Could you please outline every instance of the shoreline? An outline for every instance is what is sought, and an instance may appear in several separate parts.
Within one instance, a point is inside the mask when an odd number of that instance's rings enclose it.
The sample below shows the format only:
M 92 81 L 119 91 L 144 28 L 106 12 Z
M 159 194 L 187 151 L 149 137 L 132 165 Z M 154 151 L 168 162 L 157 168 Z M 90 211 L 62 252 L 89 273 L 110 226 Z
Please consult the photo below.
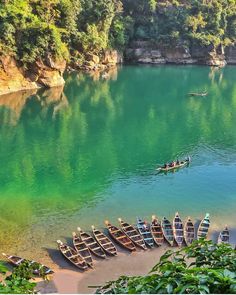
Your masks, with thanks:
M 91 287 L 104 285 L 106 282 L 117 279 L 122 275 L 132 276 L 145 275 L 153 268 L 167 249 L 178 249 L 177 247 L 173 248 L 165 244 L 163 246 L 145 250 L 137 250 L 136 252 L 130 253 L 118 247 L 118 256 L 114 257 L 108 257 L 104 260 L 94 258 L 94 269 L 89 269 L 84 272 L 79 271 L 71 264 L 61 257 L 60 260 L 64 260 L 59 263 L 64 266 L 55 268 L 55 273 L 51 276 L 51 280 L 49 282 L 41 281 L 37 284 L 37 288 L 40 294 L 53 293 L 58 293 L 63 294 L 67 293 L 74 294 L 87 294 L 94 293 L 97 289 Z
M 86 272 L 81 271 L 75 267 L 68 261 L 64 258 L 58 250 L 53 251 L 50 255 L 53 262 L 53 270 L 56 272 L 50 276 L 50 282 L 38 280 L 37 289 L 40 294 L 56 293 L 63 294 L 90 294 L 95 292 L 97 288 L 90 288 L 92 287 L 104 285 L 106 282 L 118 279 L 121 275 L 134 276 L 145 275 L 158 263 L 161 256 L 168 250 L 173 249 L 174 251 L 180 249 L 176 246 L 172 247 L 166 242 L 161 246 L 146 250 L 137 249 L 137 251 L 131 253 L 125 250 L 116 244 L 118 255 L 114 257 L 109 256 L 104 260 L 92 256 L 94 261 L 94 269 L 89 268 Z M 230 243 L 232 246 L 236 244 L 236 228 L 230 229 L 231 236 Z M 216 243 L 219 232 L 213 231 L 209 233 L 211 239 Z
M 47 85 L 40 84 L 35 82 L 31 82 L 27 80 L 21 88 L 20 84 L 22 83 L 18 83 L 19 88 L 14 88 L 8 87 L 8 90 L 4 89 L 3 91 L 0 86 L 0 98 L 10 94 L 27 93 L 27 91 L 36 92 L 36 93 L 41 90 L 48 90 L 56 88 L 64 88 L 65 82 L 64 75 L 68 75 L 72 73 L 78 73 L 87 74 L 93 77 L 94 75 L 98 79 L 110 80 L 112 74 L 112 70 L 116 69 L 120 66 L 153 66 L 151 67 L 160 66 L 201 66 L 218 69 L 221 69 L 228 66 L 235 66 L 235 63 L 228 63 L 224 66 L 212 65 L 196 62 L 197 63 L 189 63 L 169 62 L 163 63 L 141 62 L 137 62 L 125 62 L 114 64 L 104 69 L 93 69 L 89 70 L 81 68 L 81 69 L 72 68 L 68 67 L 64 72 L 63 75 L 58 78 L 58 83 L 56 80 L 52 83 L 47 83 Z M 102 76 L 104 73 L 106 76 L 104 79 Z M 21 81 L 23 78 L 23 76 L 20 76 Z

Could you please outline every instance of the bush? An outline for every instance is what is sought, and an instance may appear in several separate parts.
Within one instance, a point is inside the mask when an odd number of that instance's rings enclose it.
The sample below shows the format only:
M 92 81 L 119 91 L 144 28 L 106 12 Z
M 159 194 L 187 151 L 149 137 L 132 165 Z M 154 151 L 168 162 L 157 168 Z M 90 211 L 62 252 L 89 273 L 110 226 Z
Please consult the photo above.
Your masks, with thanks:
M 102 294 L 113 293 L 111 294 L 128 293 L 138 294 L 142 293 L 151 294 L 155 293 L 160 294 L 208 294 L 212 293 L 219 294 L 236 294 L 236 251 L 231 248 L 231 246 L 226 244 L 216 245 L 209 241 L 200 240 L 195 242 L 190 246 L 182 249 L 176 252 L 169 250 L 161 257 L 159 263 L 151 270 L 149 274 L 145 276 L 131 277 L 122 276 L 116 281 L 109 282 L 104 286 L 97 290 L 97 294 Z

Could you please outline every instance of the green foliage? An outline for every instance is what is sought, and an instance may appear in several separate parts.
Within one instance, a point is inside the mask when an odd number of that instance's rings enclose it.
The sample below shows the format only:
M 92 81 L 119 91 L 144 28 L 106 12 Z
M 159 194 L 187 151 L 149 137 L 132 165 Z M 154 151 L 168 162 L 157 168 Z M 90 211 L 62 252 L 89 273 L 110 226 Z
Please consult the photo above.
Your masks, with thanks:
M 234 294 L 236 291 L 236 251 L 232 249 L 230 245 L 223 244 L 219 245 L 215 245 L 210 241 L 199 240 L 201 241 L 196 241 L 190 246 L 176 252 L 169 250 L 161 257 L 159 263 L 150 271 L 149 275 L 141 277 L 130 277 L 122 276 L 116 281 L 110 282 L 106 285 L 98 289 L 96 293 L 111 293 L 115 294 L 122 293 L 145 293 L 150 294 L 154 293 L 161 294 L 182 294 L 208 294 L 212 293 L 219 294 Z
M 81 61 L 88 52 L 100 55 L 103 50 L 111 47 L 123 50 L 129 41 L 136 40 L 147 40 L 164 43 L 166 45 L 175 45 L 179 43 L 217 46 L 221 44 L 228 45 L 236 41 L 236 0 L 214 0 L 210 1 L 200 0 L 191 0 L 187 2 L 174 0 L 168 1 L 145 0 L 28 0 L 9 0 L 0 2 L 0 54 L 11 55 L 26 66 L 33 63 L 38 59 L 45 59 L 47 55 L 68 60 L 76 60 L 79 55 Z
M 13 269 L 12 273 L 9 275 L 7 275 L 8 269 L 2 264 L 0 264 L 0 274 L 4 275 L 0 281 L 0 294 L 33 294 L 38 293 L 35 291 L 36 285 L 37 284 L 31 281 L 35 278 L 35 276 L 34 271 L 38 269 L 39 269 L 39 264 L 35 262 L 34 264 L 30 264 L 30 262 L 25 261 L 27 262 L 22 263 L 19 267 Z M 47 278 L 43 269 L 42 268 L 39 275 L 45 279 Z

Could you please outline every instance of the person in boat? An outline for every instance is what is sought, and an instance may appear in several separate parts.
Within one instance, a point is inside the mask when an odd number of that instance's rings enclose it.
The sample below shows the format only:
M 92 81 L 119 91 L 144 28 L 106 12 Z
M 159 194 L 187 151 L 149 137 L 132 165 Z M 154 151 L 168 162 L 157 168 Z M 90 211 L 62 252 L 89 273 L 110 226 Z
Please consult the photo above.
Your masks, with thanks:
M 180 163 L 179 159 L 177 159 L 176 164 L 177 166 L 181 164 Z
M 170 167 L 175 167 L 176 166 L 176 162 L 174 161 L 170 163 L 169 166 Z

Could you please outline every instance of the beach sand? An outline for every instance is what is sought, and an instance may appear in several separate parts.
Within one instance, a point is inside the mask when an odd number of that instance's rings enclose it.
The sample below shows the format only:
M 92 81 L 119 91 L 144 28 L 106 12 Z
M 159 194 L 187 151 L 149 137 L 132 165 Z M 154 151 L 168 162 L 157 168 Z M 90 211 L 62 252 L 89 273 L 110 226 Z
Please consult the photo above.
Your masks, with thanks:
M 144 251 L 140 250 L 132 253 L 125 252 L 121 249 L 119 249 L 118 256 L 114 257 L 109 257 L 104 260 L 94 260 L 94 269 L 90 269 L 84 272 L 81 272 L 74 267 L 63 260 L 63 267 L 54 267 L 55 273 L 49 282 L 38 282 L 38 290 L 42 293 L 68 293 L 72 294 L 79 293 L 94 293 L 97 288 L 89 288 L 89 286 L 98 286 L 103 285 L 108 281 L 117 279 L 122 275 L 146 275 L 159 260 L 161 255 L 170 247 L 166 245 L 165 246 Z
M 118 254 L 116 257 L 109 257 L 104 260 L 94 258 L 94 269 L 89 269 L 84 272 L 79 271 L 78 269 L 64 259 L 59 251 L 55 249 L 47 249 L 48 255 L 48 259 L 52 262 L 47 264 L 49 266 L 55 271 L 49 282 L 38 282 L 38 289 L 40 293 L 52 293 L 87 294 L 95 292 L 96 288 L 91 288 L 88 286 L 100 286 L 109 281 L 118 279 L 122 275 L 134 276 L 137 275 L 146 275 L 159 260 L 162 255 L 169 249 L 178 250 L 178 247 L 170 247 L 167 243 L 160 247 L 156 247 L 153 249 L 149 249 L 145 251 L 141 250 L 137 250 L 136 252 L 130 253 L 117 246 Z M 231 236 L 231 243 L 233 247 L 236 243 L 236 228 L 230 230 Z M 219 231 L 212 229 L 209 236 L 213 241 L 217 241 Z

